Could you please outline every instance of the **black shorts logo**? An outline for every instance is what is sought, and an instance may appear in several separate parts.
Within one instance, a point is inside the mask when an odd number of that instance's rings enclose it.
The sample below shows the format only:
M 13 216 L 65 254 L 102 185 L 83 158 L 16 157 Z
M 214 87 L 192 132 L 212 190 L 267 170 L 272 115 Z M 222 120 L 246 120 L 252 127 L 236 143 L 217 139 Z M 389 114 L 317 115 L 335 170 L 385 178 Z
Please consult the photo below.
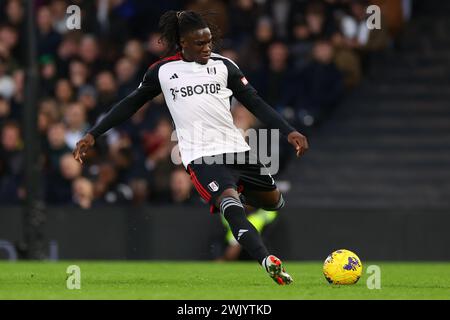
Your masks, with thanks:
M 212 181 L 212 182 L 208 184 L 208 189 L 209 189 L 213 192 L 215 192 L 219 190 L 219 183 L 218 185 L 217 181 Z

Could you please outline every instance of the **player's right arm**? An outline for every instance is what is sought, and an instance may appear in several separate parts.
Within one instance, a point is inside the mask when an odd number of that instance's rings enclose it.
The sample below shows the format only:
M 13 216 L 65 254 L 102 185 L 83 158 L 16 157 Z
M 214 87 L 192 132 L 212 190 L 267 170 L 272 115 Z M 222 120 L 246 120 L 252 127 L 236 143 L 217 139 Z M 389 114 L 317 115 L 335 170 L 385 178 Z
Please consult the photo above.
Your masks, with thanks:
M 83 163 L 83 158 L 86 154 L 87 150 L 94 145 L 97 137 L 98 137 L 110 129 L 122 123 L 127 120 L 143 106 L 147 101 L 152 99 L 156 96 L 161 93 L 161 89 L 157 74 L 159 69 L 157 65 L 154 67 L 150 67 L 144 76 L 144 78 L 139 87 L 121 101 L 114 105 L 108 113 L 92 128 L 86 134 L 77 144 L 75 149 L 73 152 L 74 158 L 81 163 Z

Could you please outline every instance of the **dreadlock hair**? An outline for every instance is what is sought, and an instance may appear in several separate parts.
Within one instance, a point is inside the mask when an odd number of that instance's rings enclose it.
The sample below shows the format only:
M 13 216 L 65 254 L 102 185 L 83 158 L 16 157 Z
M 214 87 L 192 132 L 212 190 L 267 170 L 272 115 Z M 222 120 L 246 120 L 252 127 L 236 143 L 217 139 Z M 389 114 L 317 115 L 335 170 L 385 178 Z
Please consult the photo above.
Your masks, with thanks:
M 199 13 L 190 10 L 182 11 L 177 11 L 171 10 L 164 13 L 159 20 L 159 27 L 161 34 L 159 41 L 163 42 L 167 46 L 163 56 L 167 56 L 172 55 L 181 50 L 180 39 L 182 36 L 192 31 L 205 28 L 209 28 L 211 32 L 213 46 L 216 46 L 220 37 L 218 27 L 209 19 L 215 14 L 211 12 Z

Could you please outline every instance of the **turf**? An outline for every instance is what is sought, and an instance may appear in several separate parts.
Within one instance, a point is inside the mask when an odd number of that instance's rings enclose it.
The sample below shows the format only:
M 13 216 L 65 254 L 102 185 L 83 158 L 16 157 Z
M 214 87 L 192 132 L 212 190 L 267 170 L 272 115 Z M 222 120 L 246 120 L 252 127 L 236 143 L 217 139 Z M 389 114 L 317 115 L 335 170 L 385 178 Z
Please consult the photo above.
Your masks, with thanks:
M 254 263 L 176 262 L 105 262 L 65 261 L 63 262 L 20 262 L 14 263 L 4 262 L 0 263 L 0 299 L 169 299 L 214 300 L 241 299 L 260 300 L 275 299 L 279 300 L 298 299 L 450 299 L 450 263 L 368 263 L 364 265 L 375 264 L 381 267 L 381 289 L 369 290 L 366 285 L 367 278 L 371 275 L 365 273 L 357 284 L 350 286 L 333 286 L 328 284 L 322 274 L 322 262 L 289 262 L 285 265 L 295 281 L 292 286 L 279 287 Z M 66 286 L 67 270 L 68 265 L 78 265 L 81 270 L 81 290 L 69 290 Z

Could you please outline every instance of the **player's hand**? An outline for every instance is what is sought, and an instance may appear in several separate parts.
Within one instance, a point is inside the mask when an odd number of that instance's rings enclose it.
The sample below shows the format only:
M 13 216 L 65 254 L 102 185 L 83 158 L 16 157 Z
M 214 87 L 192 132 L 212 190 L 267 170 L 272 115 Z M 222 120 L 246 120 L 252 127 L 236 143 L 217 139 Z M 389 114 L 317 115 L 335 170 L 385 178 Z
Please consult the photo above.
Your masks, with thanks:
M 95 140 L 93 136 L 92 135 L 88 133 L 82 139 L 77 142 L 76 147 L 73 153 L 74 158 L 82 164 L 83 162 L 83 158 L 85 157 L 88 150 L 91 147 L 95 144 Z
M 296 154 L 298 158 L 299 157 L 303 155 L 309 148 L 308 142 L 306 137 L 300 133 L 296 131 L 292 132 L 288 135 L 288 142 L 294 146 L 296 150 Z

